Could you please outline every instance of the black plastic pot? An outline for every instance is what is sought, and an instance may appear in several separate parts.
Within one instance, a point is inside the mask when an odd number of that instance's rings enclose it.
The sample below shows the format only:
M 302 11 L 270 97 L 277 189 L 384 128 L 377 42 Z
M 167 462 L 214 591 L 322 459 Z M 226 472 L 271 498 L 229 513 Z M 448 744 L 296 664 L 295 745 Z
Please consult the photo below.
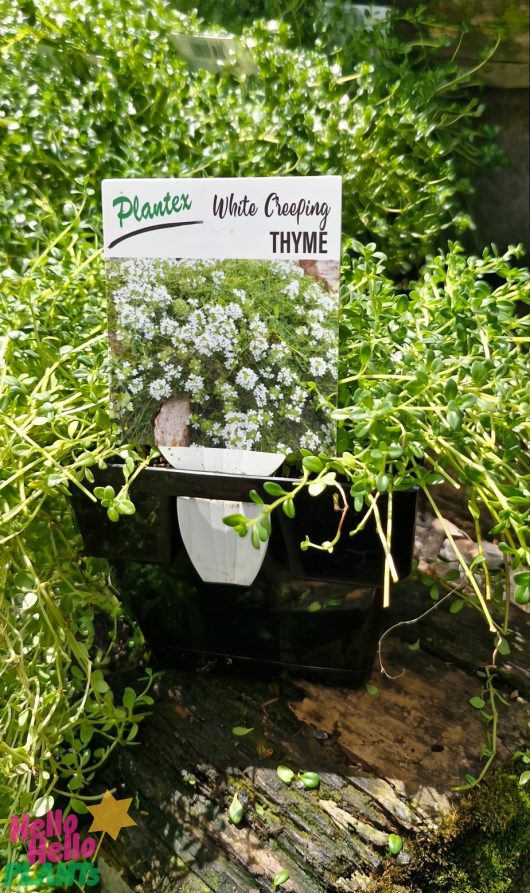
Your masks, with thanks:
M 78 491 L 72 493 L 75 514 L 87 553 L 108 559 L 112 563 L 117 586 L 140 623 L 147 640 L 162 664 L 184 663 L 194 667 L 240 665 L 272 669 L 288 668 L 337 683 L 361 684 L 370 671 L 377 637 L 384 556 L 374 525 L 351 539 L 347 534 L 360 520 L 351 507 L 341 542 L 332 553 L 299 550 L 306 533 L 315 542 L 331 539 L 339 523 L 330 492 L 314 498 L 301 494 L 296 499 L 296 519 L 288 519 L 278 511 L 263 567 L 250 588 L 203 583 L 199 578 L 180 542 L 176 512 L 176 496 L 192 496 L 245 501 L 251 488 L 259 491 L 266 478 L 177 471 L 164 468 L 148 468 L 134 481 L 130 493 L 138 511 L 132 516 L 123 516 L 117 524 L 108 520 L 105 511 Z M 393 554 L 400 577 L 411 571 L 416 493 L 395 494 Z M 95 471 L 95 486 L 112 485 L 117 492 L 124 482 L 121 465 Z M 274 478 L 285 487 L 293 483 L 288 479 Z M 380 509 L 384 524 L 386 505 L 382 498 Z

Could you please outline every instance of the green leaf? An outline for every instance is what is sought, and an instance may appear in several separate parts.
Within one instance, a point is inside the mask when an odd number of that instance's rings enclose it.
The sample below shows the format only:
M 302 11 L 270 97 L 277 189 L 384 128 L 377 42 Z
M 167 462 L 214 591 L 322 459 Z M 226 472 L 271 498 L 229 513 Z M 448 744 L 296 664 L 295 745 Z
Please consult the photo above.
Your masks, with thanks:
M 326 488 L 326 484 L 319 482 L 317 483 L 313 483 L 308 486 L 308 492 L 310 496 L 315 497 L 319 496 Z
M 455 410 L 450 410 L 447 414 L 447 423 L 450 428 L 454 431 L 460 430 L 462 423 L 462 414 Z
M 248 727 L 236 726 L 232 728 L 232 734 L 239 737 L 245 736 L 251 733 L 255 729 L 252 727 Z
M 452 601 L 449 608 L 450 613 L 455 614 L 459 613 L 463 608 L 465 604 L 465 600 L 456 598 Z
M 315 772 L 303 772 L 299 777 L 303 784 L 305 788 L 310 789 L 317 789 L 320 785 L 320 776 Z
M 251 530 L 251 542 L 254 548 L 259 550 L 261 546 L 261 540 L 259 531 L 257 526 L 253 526 Z
M 22 600 L 21 605 L 21 611 L 24 612 L 31 610 L 38 601 L 38 596 L 36 592 L 26 592 Z
M 229 819 L 233 824 L 238 825 L 240 824 L 243 818 L 245 813 L 245 809 L 243 805 L 239 799 L 237 792 L 234 795 L 228 810 Z
M 260 494 L 255 490 L 254 489 L 249 491 L 249 497 L 252 502 L 259 505 L 263 505 L 264 501 Z
M 509 642 L 505 638 L 501 638 L 499 643 L 497 645 L 497 650 L 501 655 L 506 656 L 510 654 L 511 650 Z
M 481 386 L 487 379 L 489 374 L 487 366 L 482 362 L 475 360 L 471 366 L 471 376 L 475 384 Z
M 458 393 L 458 386 L 456 380 L 450 377 L 447 382 L 444 389 L 444 394 L 447 401 L 454 399 Z
M 276 889 L 280 887 L 289 879 L 290 875 L 288 871 L 284 870 L 280 870 L 274 877 L 272 882 L 273 884 L 273 888 Z
M 365 364 L 370 358 L 372 353 L 371 347 L 369 343 L 365 341 L 362 341 L 359 347 L 359 360 L 361 364 Z
M 517 604 L 521 605 L 525 605 L 530 603 L 530 586 L 524 584 L 521 586 L 516 586 L 514 593 L 514 599 Z
M 48 487 L 53 488 L 64 482 L 64 476 L 60 474 L 50 474 L 47 478 L 46 483 Z
M 82 801 L 73 797 L 70 801 L 70 805 L 74 811 L 78 814 L 83 815 L 88 814 L 88 809 L 86 804 Z
M 37 818 L 45 815 L 53 809 L 54 803 L 54 797 L 50 794 L 41 797 L 36 800 L 32 811 L 32 815 Z
M 376 476 L 375 484 L 378 491 L 382 493 L 387 491 L 389 487 L 390 483 L 390 479 L 388 475 L 381 473 Z
M 280 764 L 277 768 L 276 772 L 281 781 L 287 784 L 291 784 L 295 777 L 295 773 L 288 767 L 284 765 Z
M 268 516 L 264 516 L 264 517 L 256 522 L 255 529 L 257 529 L 258 535 L 261 542 L 267 542 L 270 534 L 270 527 Z
M 230 527 L 247 527 L 248 522 L 246 517 L 240 513 L 235 513 L 222 518 L 224 524 Z
M 520 786 L 523 786 L 530 782 L 530 770 L 524 770 L 526 771 L 522 772 L 519 778 L 519 782 L 518 782 Z
M 302 461 L 303 466 L 309 471 L 315 473 L 319 473 L 324 469 L 324 464 L 321 459 L 315 456 L 305 456 Z
M 289 498 L 284 501 L 282 505 L 282 509 L 285 515 L 290 518 L 295 518 L 295 505 L 293 500 Z
M 272 481 L 268 481 L 263 484 L 263 488 L 269 495 L 274 496 L 280 496 L 285 495 L 285 490 L 277 483 Z
M 120 515 L 120 514 L 118 510 L 115 506 L 110 506 L 107 510 L 107 515 L 109 519 L 113 522 L 115 522 L 119 521 Z
M 122 698 L 122 702 L 125 708 L 130 712 L 132 712 L 135 706 L 136 700 L 136 692 L 130 687 L 126 687 L 123 694 Z
M 137 723 L 132 723 L 126 739 L 130 743 L 136 736 L 138 732 L 139 728 L 139 727 Z
M 101 670 L 95 670 L 92 674 L 91 681 L 93 690 L 97 692 L 102 694 L 107 692 L 109 689 L 108 683 L 104 680 L 103 674 Z
M 94 727 L 88 722 L 83 722 L 80 727 L 79 732 L 79 736 L 81 741 L 85 746 L 88 745 L 92 738 L 94 733 Z
M 377 697 L 379 692 L 379 689 L 377 685 L 370 683 L 366 683 L 365 686 L 367 693 L 372 697 Z
M 421 644 L 419 639 L 415 641 L 415 642 L 408 645 L 408 650 L 412 652 L 416 652 L 420 650 L 421 648 Z
M 475 696 L 469 699 L 470 705 L 476 709 L 481 710 L 485 707 L 486 703 L 482 697 Z
M 133 515 L 136 511 L 134 503 L 128 499 L 121 499 L 115 503 L 121 515 L 122 514 L 129 515 Z
M 14 589 L 24 591 L 30 591 L 34 590 L 35 586 L 35 578 L 28 573 L 24 572 L 17 572 L 12 579 L 12 582 Z
M 401 851 L 403 847 L 403 842 L 401 836 L 397 834 L 389 834 L 388 839 L 388 849 L 392 855 L 398 855 Z

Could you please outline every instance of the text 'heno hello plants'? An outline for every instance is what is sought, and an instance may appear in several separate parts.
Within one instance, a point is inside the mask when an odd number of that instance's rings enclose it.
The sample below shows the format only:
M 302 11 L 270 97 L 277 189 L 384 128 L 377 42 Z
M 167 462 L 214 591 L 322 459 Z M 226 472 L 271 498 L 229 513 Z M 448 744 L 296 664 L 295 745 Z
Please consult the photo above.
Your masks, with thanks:
M 5 867 L 3 883 L 8 888 L 13 884 L 24 886 L 46 884 L 63 888 L 76 885 L 95 886 L 99 881 L 99 868 L 90 861 L 96 852 L 97 840 L 89 836 L 82 839 L 77 830 L 79 820 L 74 813 L 64 817 L 61 810 L 55 810 L 47 813 L 44 817 L 31 819 L 27 812 L 21 816 L 11 816 L 9 840 L 11 844 L 23 843 L 27 852 L 27 861 L 10 862 Z

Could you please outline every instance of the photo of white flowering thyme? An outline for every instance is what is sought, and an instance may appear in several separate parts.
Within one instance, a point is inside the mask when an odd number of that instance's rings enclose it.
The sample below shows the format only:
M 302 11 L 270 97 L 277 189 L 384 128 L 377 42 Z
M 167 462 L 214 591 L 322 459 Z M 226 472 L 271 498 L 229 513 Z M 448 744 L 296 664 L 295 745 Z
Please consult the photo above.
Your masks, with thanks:
M 109 259 L 107 265 L 112 404 L 115 415 L 129 438 L 135 443 L 153 443 L 153 421 L 165 400 L 180 397 L 189 401 L 190 445 L 277 451 L 335 449 L 335 429 L 326 409 L 336 390 L 338 354 L 338 296 L 325 280 L 306 275 L 301 265 L 293 261 Z

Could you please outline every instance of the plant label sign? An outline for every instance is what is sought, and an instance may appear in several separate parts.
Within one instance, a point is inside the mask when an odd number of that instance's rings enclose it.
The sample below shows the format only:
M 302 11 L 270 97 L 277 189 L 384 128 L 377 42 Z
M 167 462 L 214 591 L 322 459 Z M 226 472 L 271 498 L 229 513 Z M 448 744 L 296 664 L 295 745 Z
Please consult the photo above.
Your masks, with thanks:
M 338 382 L 338 300 L 341 218 L 341 178 L 321 177 L 105 180 L 103 184 L 104 239 L 108 290 L 112 406 L 129 440 L 146 444 L 171 435 L 174 446 L 196 446 L 289 453 L 302 446 L 313 451 L 335 449 L 335 429 L 329 415 Z M 171 434 L 161 433 L 170 417 Z
M 203 35 L 176 34 L 171 36 L 172 43 L 180 56 L 192 68 L 200 67 L 215 73 L 224 72 L 239 72 L 246 75 L 257 74 L 257 69 L 250 52 L 237 38 L 217 35 L 213 36 Z

